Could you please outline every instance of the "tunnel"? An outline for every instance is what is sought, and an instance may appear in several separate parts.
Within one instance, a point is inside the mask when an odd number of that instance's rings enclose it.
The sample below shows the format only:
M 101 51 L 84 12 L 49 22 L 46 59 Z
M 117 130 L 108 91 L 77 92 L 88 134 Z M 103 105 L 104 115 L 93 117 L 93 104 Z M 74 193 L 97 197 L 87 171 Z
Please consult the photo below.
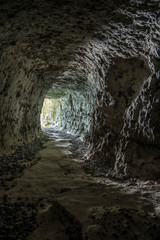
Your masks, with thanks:
M 74 207 L 68 204 L 70 189 L 78 189 L 70 186 L 72 180 L 64 180 L 68 186 L 46 190 L 46 200 L 40 204 L 46 206 L 41 213 L 34 205 L 38 195 L 40 200 L 45 192 L 35 194 L 34 189 L 40 191 L 38 183 L 42 178 L 42 189 L 45 188 L 46 174 L 52 179 L 52 164 L 58 164 L 53 171 L 53 176 L 60 175 L 55 180 L 61 187 L 63 178 L 62 173 L 67 177 L 70 172 L 75 172 L 77 183 L 80 189 L 86 180 L 91 192 L 99 192 L 105 182 L 112 188 L 111 180 L 119 181 L 128 187 L 129 182 L 135 185 L 132 194 L 139 190 L 145 199 L 145 186 L 148 192 L 151 185 L 153 191 L 149 199 L 154 199 L 155 207 L 149 207 L 148 199 L 142 204 L 149 223 L 153 228 L 158 229 L 159 219 L 155 223 L 156 216 L 150 218 L 151 209 L 155 208 L 160 215 L 158 203 L 159 199 L 160 159 L 160 103 L 160 3 L 156 0 L 102 0 L 98 1 L 82 0 L 27 0 L 21 1 L 1 0 L 0 5 L 0 136 L 0 183 L 2 190 L 0 208 L 8 202 L 14 210 L 13 203 L 17 196 L 25 202 L 24 198 L 33 195 L 33 206 L 36 215 L 39 211 L 45 229 L 44 218 L 50 219 L 56 229 L 56 221 L 50 216 L 55 215 L 65 235 L 56 235 L 56 231 L 47 239 L 72 239 L 79 240 L 110 239 L 144 239 L 136 236 L 124 235 L 129 233 L 115 233 L 111 227 L 109 233 L 104 229 L 103 224 L 99 225 L 92 210 L 90 220 L 84 220 L 76 207 L 77 215 L 74 216 Z M 129 196 L 128 201 L 114 207 L 110 205 L 106 210 L 110 219 L 116 214 L 122 215 L 122 219 L 127 214 L 133 216 L 137 222 L 142 220 L 136 214 L 136 209 L 128 209 L 128 204 L 132 204 Z M 41 234 L 46 231 L 38 227 L 34 229 L 30 226 L 34 233 L 28 240 L 45 239 Z M 100 203 L 93 200 L 96 213 L 102 214 L 100 222 L 105 220 Z M 159 239 L 160 233 L 151 229 L 150 236 L 146 235 L 145 239 Z M 78 165 L 82 164 L 83 174 L 78 178 L 79 172 L 74 164 L 74 158 L 79 159 Z M 7 235 L 5 230 L 0 239 L 18 239 L 16 234 Z M 33 193 L 27 192 L 31 185 L 25 177 L 36 170 L 28 179 L 33 179 Z M 22 238 L 27 239 L 30 230 L 23 230 Z M 96 183 L 88 180 L 89 176 L 95 177 Z M 18 211 L 21 215 L 21 205 L 17 201 Z M 52 140 L 49 131 L 56 135 Z M 52 197 L 54 204 L 50 205 L 49 201 Z M 54 195 L 47 196 L 53 189 Z M 99 199 L 91 193 L 92 199 Z M 8 219 L 5 214 L 2 221 Z M 75 196 L 75 203 L 80 201 Z M 82 204 L 82 209 L 89 205 Z M 43 168 L 47 170 L 40 175 Z M 125 198 L 122 193 L 119 198 Z M 58 174 L 58 167 L 62 168 Z M 138 215 L 143 217 L 142 212 Z
M 58 127 L 65 130 L 67 132 L 77 136 L 81 139 L 86 139 L 89 134 L 91 130 L 93 119 L 92 114 L 93 116 L 94 105 L 93 92 L 92 88 L 85 84 L 86 85 L 80 86 L 79 85 L 78 89 L 73 88 L 63 89 L 58 90 L 50 89 L 47 93 L 44 100 L 43 105 L 41 112 L 41 128 L 49 126 L 52 127 Z

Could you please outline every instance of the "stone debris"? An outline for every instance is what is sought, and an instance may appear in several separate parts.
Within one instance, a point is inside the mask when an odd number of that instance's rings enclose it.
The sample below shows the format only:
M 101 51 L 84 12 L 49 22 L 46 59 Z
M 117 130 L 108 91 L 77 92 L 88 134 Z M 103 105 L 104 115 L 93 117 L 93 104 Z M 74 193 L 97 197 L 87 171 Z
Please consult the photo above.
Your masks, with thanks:
M 32 203 L 32 202 L 20 200 L 14 203 L 10 203 L 8 199 L 8 195 L 3 195 L 3 200 L 0 204 L 0 239 L 3 240 L 26 240 L 28 236 L 37 226 L 36 218 L 37 214 L 37 203 Z
M 0 184 L 1 188 L 6 189 L 4 190 L 9 190 L 10 187 L 14 187 L 16 183 L 12 181 L 15 179 L 21 176 L 24 170 L 28 167 L 30 167 L 37 163 L 40 159 L 38 157 L 37 159 L 33 161 L 34 156 L 38 153 L 37 152 L 44 148 L 44 143 L 48 140 L 47 136 L 43 136 L 45 137 L 37 139 L 36 140 L 29 144 L 21 147 L 16 150 L 15 153 L 10 156 L 5 156 L 0 158 Z
M 92 225 L 87 228 L 86 233 L 86 240 L 88 239 L 97 240 L 95 239 L 103 240 L 107 239 L 114 240 L 118 239 L 129 240 L 127 239 L 134 240 L 158 240 L 160 236 L 160 218 L 153 214 L 149 214 L 148 212 L 137 209 L 127 208 L 122 208 L 116 207 L 112 208 L 101 207 L 95 208 L 91 210 L 90 218 L 92 219 Z

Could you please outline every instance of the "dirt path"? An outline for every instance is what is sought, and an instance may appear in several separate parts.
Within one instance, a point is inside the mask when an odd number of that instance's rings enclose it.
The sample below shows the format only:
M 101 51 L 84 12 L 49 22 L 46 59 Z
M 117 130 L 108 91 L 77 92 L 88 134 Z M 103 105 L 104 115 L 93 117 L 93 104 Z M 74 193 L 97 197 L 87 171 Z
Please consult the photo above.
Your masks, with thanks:
M 31 167 L 26 169 L 21 177 L 13 180 L 15 186 L 7 190 L 1 190 L 1 203 L 7 194 L 7 200 L 11 205 L 17 202 L 22 203 L 24 209 L 26 207 L 25 202 L 35 204 L 36 229 L 28 236 L 28 240 L 73 240 L 84 239 L 88 240 L 109 239 L 109 240 L 116 239 L 150 239 L 148 240 L 157 239 L 160 235 L 160 221 L 158 216 L 159 208 L 160 186 L 147 183 L 140 183 L 132 184 L 128 182 L 122 183 L 115 182 L 108 179 L 100 178 L 94 178 L 84 172 L 82 168 L 83 163 L 75 160 L 69 150 L 71 143 L 69 139 L 55 138 L 45 144 L 46 148 L 42 150 L 35 156 L 33 162 L 39 160 L 36 164 Z M 156 209 L 157 215 L 154 214 Z

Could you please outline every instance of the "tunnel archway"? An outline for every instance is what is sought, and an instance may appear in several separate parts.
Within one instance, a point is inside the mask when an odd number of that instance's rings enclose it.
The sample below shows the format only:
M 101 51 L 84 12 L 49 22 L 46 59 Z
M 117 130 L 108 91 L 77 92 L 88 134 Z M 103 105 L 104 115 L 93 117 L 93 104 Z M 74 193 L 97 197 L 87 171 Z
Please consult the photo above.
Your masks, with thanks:
M 95 106 L 95 102 L 94 102 L 92 89 L 86 83 L 77 89 L 73 88 L 59 89 L 61 90 L 51 88 L 47 93 L 44 100 L 42 109 L 41 114 L 41 126 L 43 131 L 43 127 L 58 127 L 66 131 L 66 132 L 80 137 L 81 141 L 85 139 L 91 134 L 91 130 L 93 123 L 93 115 Z
M 160 190 L 160 120 L 160 4 L 158 0 L 25 0 L 0 0 L 0 186 L 1 190 L 0 195 L 0 239 L 8 240 L 27 239 L 74 239 L 78 240 L 87 239 L 159 239 L 160 233 Z M 62 131 L 53 131 L 48 128 L 48 132 L 43 129 L 49 127 L 59 127 Z
M 44 99 L 49 89 L 60 89 L 66 91 L 69 104 L 64 105 L 61 118 L 63 127 L 79 135 L 89 135 L 88 139 L 90 143 L 88 156 L 91 160 L 106 162 L 118 172 L 122 172 L 124 175 L 150 177 L 158 176 L 160 168 L 154 169 L 154 161 L 159 165 L 159 150 L 160 140 L 158 131 L 159 127 L 159 110 L 158 106 L 159 100 L 159 72 L 158 21 L 150 6 L 159 6 L 156 1 L 145 4 L 138 2 L 139 6 L 132 1 L 131 9 L 126 3 L 122 4 L 121 1 L 101 1 L 97 8 L 95 0 L 91 3 L 64 1 L 60 5 L 55 1 L 48 2 L 44 0 L 40 6 L 36 1 L 32 3 L 34 7 L 24 10 L 25 19 L 20 9 L 15 12 L 16 1 L 8 7 L 5 3 L 1 5 L 3 14 L 1 28 L 3 37 L 0 44 L 1 49 L 0 70 L 0 101 L 1 105 L 0 118 L 0 157 L 12 154 L 18 147 L 28 144 L 43 135 L 41 130 L 40 115 Z M 135 170 L 139 165 L 143 167 L 138 172 Z M 8 15 L 8 8 L 15 14 Z M 146 11 L 139 11 L 139 7 L 143 7 Z M 21 6 L 21 2 L 17 0 L 17 6 Z M 15 28 L 10 27 L 13 20 Z M 146 161 L 146 149 L 149 153 Z M 64 110 L 66 105 L 70 111 Z M 147 23 L 152 22 L 152 28 Z M 123 85 L 121 91 L 117 89 Z M 131 11 L 132 6 L 136 11 Z M 7 32 L 10 32 L 10 40 Z M 154 171 L 150 174 L 150 168 Z

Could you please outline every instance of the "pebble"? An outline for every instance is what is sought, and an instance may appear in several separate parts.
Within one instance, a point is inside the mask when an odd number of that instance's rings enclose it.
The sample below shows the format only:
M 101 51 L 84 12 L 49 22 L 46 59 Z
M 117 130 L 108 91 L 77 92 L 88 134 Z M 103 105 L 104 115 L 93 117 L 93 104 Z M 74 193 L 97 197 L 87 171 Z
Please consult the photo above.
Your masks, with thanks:
M 142 239 L 149 240 L 156 239 L 158 240 L 160 235 L 160 218 L 156 218 L 150 214 L 145 211 L 137 209 L 125 208 L 107 208 L 102 206 L 99 210 L 93 208 L 91 212 L 90 219 L 92 219 L 92 224 L 94 224 L 98 225 L 103 228 L 103 232 L 105 233 L 105 238 L 103 239 L 118 239 L 129 240 L 127 239 L 135 240 Z M 101 212 L 102 208 L 104 210 Z
M 27 164 L 28 161 L 31 162 L 36 153 L 40 150 L 43 149 L 43 145 L 48 139 L 46 136 L 45 138 L 41 138 L 37 139 L 31 143 L 20 148 L 16 150 L 16 151 L 13 155 L 9 156 L 1 157 L 0 160 L 0 183 L 1 187 L 5 189 L 5 190 L 9 190 L 10 188 L 15 186 L 15 184 L 11 184 L 11 186 L 8 185 L 9 182 L 14 180 L 16 178 L 21 176 L 16 176 L 22 173 L 27 166 L 28 165 L 24 164 L 24 160 Z M 7 177 L 4 175 L 8 175 L 10 174 L 14 174 L 14 175 Z M 23 158 L 23 164 L 20 163 L 19 160 L 22 160 Z M 41 160 L 39 159 L 41 158 L 37 158 L 37 161 Z
M 28 208 L 25 202 L 23 201 L 19 201 L 14 203 L 10 203 L 5 201 L 8 197 L 9 196 L 5 195 L 3 197 L 3 204 L 0 205 L 0 210 L 2 214 L 0 216 L 0 240 L 14 240 L 21 239 L 26 240 L 28 235 L 29 235 L 29 232 L 33 231 L 36 227 L 36 220 L 37 212 L 36 205 L 38 204 L 29 203 L 32 207 L 32 208 L 29 215 L 28 212 Z

